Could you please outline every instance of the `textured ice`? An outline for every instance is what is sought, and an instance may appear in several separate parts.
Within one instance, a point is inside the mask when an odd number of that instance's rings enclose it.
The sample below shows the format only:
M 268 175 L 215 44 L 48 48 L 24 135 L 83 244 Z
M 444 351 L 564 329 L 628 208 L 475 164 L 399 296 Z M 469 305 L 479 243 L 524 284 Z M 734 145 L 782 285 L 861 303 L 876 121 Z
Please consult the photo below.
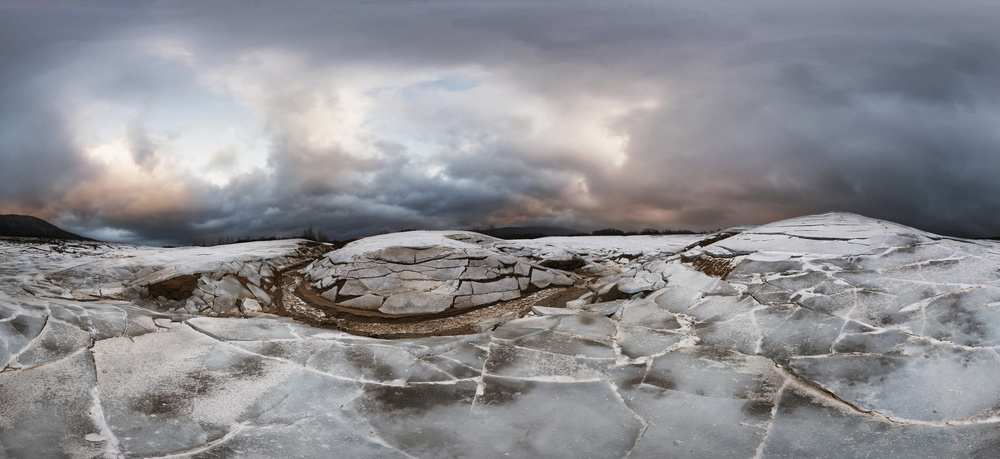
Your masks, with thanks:
M 856 215 L 835 213 L 794 219 L 760 227 L 730 229 L 716 235 L 560 238 L 508 242 L 463 232 L 412 232 L 369 239 L 323 256 L 292 240 L 215 248 L 160 249 L 100 243 L 27 244 L 0 239 L 0 457 L 380 457 L 995 457 L 1000 441 L 1000 243 L 951 239 Z M 564 274 L 541 266 L 544 260 L 583 263 L 577 285 L 592 289 L 570 308 L 535 305 L 532 313 L 480 334 L 397 340 L 372 339 L 310 326 L 266 313 L 277 272 L 301 264 L 316 289 L 354 288 L 363 295 L 328 295 L 330 301 L 363 301 L 409 311 L 434 303 L 423 295 L 451 295 L 467 304 L 525 290 L 531 279 L 554 281 Z M 142 298 L 139 287 L 189 273 L 200 278 L 195 313 Z M 205 317 L 218 294 L 246 310 L 262 308 L 254 318 Z M 734 269 L 721 279 L 699 271 L 698 262 L 724 262 Z
M 748 452 L 754 450 L 762 441 L 771 418 L 771 404 L 767 402 L 737 399 L 710 397 L 663 389 L 655 386 L 643 385 L 629 401 L 639 415 L 644 417 L 650 425 L 632 450 L 630 457 L 670 457 L 674 458 L 735 457 L 750 457 Z
M 763 457 L 815 457 L 846 458 L 869 457 L 892 458 L 959 457 L 982 458 L 995 457 L 1000 443 L 996 423 L 948 426 L 890 423 L 833 405 L 809 391 L 785 389 L 781 392 L 774 420 L 760 449 Z
M 132 339 L 114 338 L 98 342 L 92 349 L 97 367 L 116 368 L 115 372 L 98 372 L 97 379 L 101 391 L 103 411 L 109 426 L 119 437 L 121 447 L 133 455 L 151 455 L 181 452 L 224 437 L 236 424 L 259 415 L 257 403 L 296 372 L 300 371 L 297 366 L 246 352 L 234 346 L 224 344 L 190 328 L 184 327 L 169 334 L 157 333 Z M 150 369 L 149 362 L 157 362 L 157 366 Z
M 618 330 L 615 336 L 615 341 L 618 345 L 623 355 L 634 359 L 645 356 L 650 356 L 663 353 L 681 343 L 686 338 L 682 334 L 652 329 L 640 326 L 619 325 Z
M 876 410 L 894 419 L 928 423 L 935 423 L 986 419 L 997 416 L 1000 405 L 1000 388 L 996 383 L 996 377 L 1000 372 L 1000 357 L 994 349 L 972 349 L 928 343 L 921 343 L 900 354 L 833 355 L 816 358 L 796 357 L 789 364 L 789 368 L 801 377 L 830 391 L 863 410 Z
M 92 393 L 96 387 L 95 365 L 90 354 L 84 348 L 60 360 L 28 370 L 0 373 L 0 456 L 13 458 L 50 457 L 98 457 L 107 452 L 115 453 L 114 440 L 100 436 L 102 419 L 95 420 L 91 415 L 95 401 Z M 101 438 L 89 437 L 96 434 Z
M 641 299 L 623 302 L 619 323 L 637 325 L 655 329 L 668 330 L 675 329 L 680 327 L 675 315 L 661 308 L 651 300 Z
M 508 454 L 514 457 L 618 457 L 627 452 L 641 426 L 607 382 L 561 383 L 504 378 L 484 377 L 484 391 L 479 395 L 477 383 L 465 380 L 454 384 L 413 385 L 406 387 L 378 387 L 368 391 L 345 408 L 368 420 L 376 430 L 386 432 L 385 441 L 409 454 L 420 457 L 497 457 Z M 553 410 L 560 410 L 560 416 L 552 416 Z M 590 438 L 601 441 L 580 441 Z

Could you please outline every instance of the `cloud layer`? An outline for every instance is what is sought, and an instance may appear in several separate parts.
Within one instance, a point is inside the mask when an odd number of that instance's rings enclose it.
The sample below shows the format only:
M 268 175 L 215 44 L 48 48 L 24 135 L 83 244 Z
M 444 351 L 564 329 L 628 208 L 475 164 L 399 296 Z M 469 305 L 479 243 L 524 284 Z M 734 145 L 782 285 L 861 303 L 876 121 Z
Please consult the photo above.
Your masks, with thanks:
M 295 234 L 311 224 L 338 238 L 392 229 L 548 224 L 590 229 L 607 226 L 702 229 L 761 223 L 814 212 L 843 209 L 953 235 L 1000 236 L 1000 49 L 999 10 L 986 3 L 756 2 L 443 2 L 277 3 L 273 4 L 160 2 L 93 5 L 27 2 L 0 5 L 0 212 L 34 214 L 98 239 L 179 245 L 218 237 Z

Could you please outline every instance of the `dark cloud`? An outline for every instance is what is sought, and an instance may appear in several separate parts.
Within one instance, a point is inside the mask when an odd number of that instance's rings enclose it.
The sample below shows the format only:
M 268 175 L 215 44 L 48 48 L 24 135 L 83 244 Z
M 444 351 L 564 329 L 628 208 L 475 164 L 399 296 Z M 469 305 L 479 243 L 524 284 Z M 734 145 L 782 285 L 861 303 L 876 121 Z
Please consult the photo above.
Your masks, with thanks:
M 72 185 L 92 173 L 87 163 L 80 158 L 81 153 L 75 144 L 67 121 L 56 108 L 46 103 L 37 103 L 37 99 L 45 100 L 45 95 L 26 85 L 14 87 L 0 86 L 0 107 L 10 107 L 0 109 L 0 206 L 15 208 L 39 209 L 45 217 L 52 217 L 46 211 L 49 201 L 61 197 Z
M 697 2 L 432 2 L 130 3 L 80 7 L 77 3 L 10 3 L 0 8 L 0 210 L 36 213 L 78 232 L 140 242 L 177 244 L 228 236 L 289 235 L 311 225 L 337 237 L 353 237 L 383 230 L 543 223 L 590 229 L 606 226 L 709 229 L 832 210 L 853 211 L 947 234 L 985 236 L 999 235 L 1000 105 L 1000 11 L 983 2 Z M 93 154 L 120 144 L 130 159 Z M 209 143 L 202 157 L 188 150 Z

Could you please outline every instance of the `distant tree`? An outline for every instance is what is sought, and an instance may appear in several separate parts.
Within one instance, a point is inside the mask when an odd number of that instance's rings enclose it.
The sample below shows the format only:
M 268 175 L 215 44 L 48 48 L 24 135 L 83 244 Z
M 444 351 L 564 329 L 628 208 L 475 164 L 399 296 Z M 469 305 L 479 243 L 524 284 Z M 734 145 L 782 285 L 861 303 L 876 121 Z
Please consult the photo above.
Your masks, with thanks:
M 304 230 L 301 237 L 304 239 L 316 241 L 316 234 L 314 231 L 312 226 L 310 226 L 305 230 Z
M 659 235 L 660 231 L 656 229 L 652 228 L 646 228 L 642 230 L 641 230 L 640 234 L 643 235 Z
M 621 235 L 625 235 L 625 232 L 616 228 L 607 228 L 598 230 L 592 232 L 592 235 L 597 236 Z
M 216 242 L 212 242 L 209 240 L 199 240 L 192 242 L 192 246 L 208 247 L 212 246 L 259 241 L 273 241 L 285 239 L 289 239 L 289 237 L 266 236 L 259 235 L 255 237 L 251 236 L 236 237 L 232 236 L 218 236 Z

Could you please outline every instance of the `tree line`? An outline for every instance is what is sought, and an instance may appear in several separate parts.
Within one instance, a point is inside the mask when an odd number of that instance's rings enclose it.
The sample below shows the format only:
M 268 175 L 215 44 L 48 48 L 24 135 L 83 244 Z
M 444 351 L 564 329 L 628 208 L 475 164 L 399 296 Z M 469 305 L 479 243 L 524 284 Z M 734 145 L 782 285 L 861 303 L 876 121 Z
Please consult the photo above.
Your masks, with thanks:
M 209 240 L 200 240 L 192 242 L 192 246 L 196 246 L 205 247 L 249 242 L 282 240 L 299 238 L 318 242 L 329 243 L 338 241 L 332 240 L 321 230 L 315 230 L 310 226 L 299 235 L 282 237 L 274 236 L 250 236 L 244 237 L 222 236 L 218 237 L 215 241 Z
M 596 230 L 589 234 L 595 236 L 604 236 L 615 235 L 619 236 L 640 235 L 675 235 L 698 234 L 698 232 L 687 230 L 676 230 L 670 229 L 660 230 L 652 228 L 648 228 L 637 231 L 625 231 L 615 228 L 605 228 L 603 229 Z
M 300 235 L 283 237 L 273 236 L 240 237 L 220 236 L 215 241 L 209 240 L 194 241 L 191 245 L 204 247 L 240 243 L 262 241 L 270 241 L 299 238 L 324 243 L 338 243 L 339 241 L 330 239 L 322 230 L 314 230 L 313 226 L 309 226 Z M 653 228 L 648 228 L 637 231 L 625 231 L 611 227 L 593 231 L 589 233 L 583 232 L 567 235 L 568 236 L 620 236 L 643 235 L 681 235 L 711 233 L 717 231 L 698 232 L 687 230 L 678 230 L 670 229 L 660 230 Z M 504 239 L 531 239 L 552 236 L 548 234 L 508 234 L 500 237 Z M 385 228 L 378 234 L 386 234 L 394 232 L 401 232 L 416 231 L 412 227 L 396 231 Z M 490 234 L 494 228 L 491 224 L 487 230 L 481 230 L 477 227 L 473 231 L 485 234 Z

